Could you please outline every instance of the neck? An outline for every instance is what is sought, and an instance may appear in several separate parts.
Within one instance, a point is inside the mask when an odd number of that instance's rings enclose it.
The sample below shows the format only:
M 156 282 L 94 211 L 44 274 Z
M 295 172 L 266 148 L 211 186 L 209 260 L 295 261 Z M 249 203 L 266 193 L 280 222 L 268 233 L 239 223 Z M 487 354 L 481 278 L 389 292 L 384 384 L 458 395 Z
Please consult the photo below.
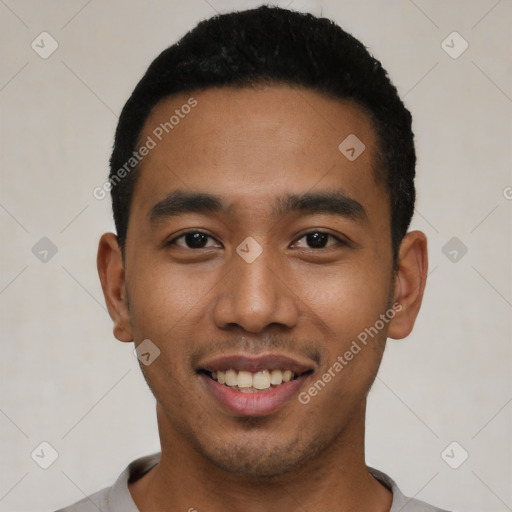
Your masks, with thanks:
M 367 471 L 364 455 L 364 435 L 365 403 L 360 410 L 355 414 L 331 445 L 311 459 L 293 470 L 281 475 L 269 477 L 261 477 L 233 474 L 217 467 L 203 457 L 191 443 L 176 431 L 165 414 L 159 410 L 158 415 L 162 452 L 160 463 L 153 470 L 129 486 L 133 499 L 141 512 L 150 512 L 166 509 L 201 512 L 207 510 L 211 512 L 276 512 L 289 511 L 356 512 L 370 510 L 377 512 L 389 512 L 392 499 L 391 493 Z

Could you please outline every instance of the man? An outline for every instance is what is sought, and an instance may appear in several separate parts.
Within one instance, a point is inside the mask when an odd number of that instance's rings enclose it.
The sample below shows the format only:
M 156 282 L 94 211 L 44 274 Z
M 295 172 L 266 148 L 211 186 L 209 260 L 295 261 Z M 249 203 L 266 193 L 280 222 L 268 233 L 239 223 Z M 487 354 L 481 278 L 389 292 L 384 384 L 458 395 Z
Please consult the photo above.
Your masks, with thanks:
M 105 234 L 99 242 L 98 270 L 117 340 L 135 343 L 144 375 L 155 396 L 162 453 L 134 461 L 112 486 L 64 510 L 69 512 L 202 511 L 346 511 L 405 512 L 441 510 L 416 500 L 405 498 L 390 477 L 366 465 L 364 451 L 366 397 L 375 378 L 388 338 L 405 338 L 411 331 L 421 304 L 427 270 L 426 238 L 420 231 L 407 232 L 414 208 L 415 155 L 410 116 L 382 67 L 359 42 L 330 21 L 277 8 L 261 8 L 218 16 L 202 23 L 154 60 L 125 106 L 119 120 L 111 162 L 110 183 L 117 234 Z

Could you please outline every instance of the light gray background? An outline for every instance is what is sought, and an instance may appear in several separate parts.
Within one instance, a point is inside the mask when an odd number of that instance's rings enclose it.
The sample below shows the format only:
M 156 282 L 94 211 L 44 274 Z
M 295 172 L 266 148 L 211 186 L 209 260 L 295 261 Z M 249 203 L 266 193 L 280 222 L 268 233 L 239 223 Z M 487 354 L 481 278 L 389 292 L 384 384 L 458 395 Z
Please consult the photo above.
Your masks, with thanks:
M 153 1 L 89 0 L 46 1 L 0 0 L 0 119 L 1 169 L 0 212 L 2 248 L 0 284 L 1 331 L 0 446 L 0 510 L 12 512 L 53 510 L 113 482 L 129 460 L 159 449 L 153 399 L 141 376 L 130 345 L 114 340 L 95 268 L 95 252 L 100 233 L 113 229 L 109 199 L 95 200 L 91 191 L 104 182 L 117 116 L 134 86 L 153 58 L 202 19 L 226 10 L 256 6 L 262 2 L 226 0 Z M 407 340 L 389 342 L 382 369 L 369 398 L 367 461 L 396 479 L 406 494 L 455 510 L 484 512 L 512 510 L 511 275 L 511 136 L 512 90 L 511 40 L 512 2 L 508 0 L 418 0 L 316 1 L 286 0 L 275 4 L 328 16 L 362 40 L 385 66 L 413 114 L 419 160 L 417 185 L 419 196 L 413 227 L 424 230 L 429 238 L 430 272 L 424 304 L 414 332 Z M 57 449 L 58 459 L 45 471 L 30 456 L 43 440 Z M 49 32 L 60 47 L 45 60 L 30 47 L 43 30 Z M 443 50 L 442 41 L 456 30 L 470 46 L 455 60 Z M 36 257 L 31 248 L 43 237 L 49 237 L 59 251 L 45 263 Z M 453 263 L 441 249 L 455 236 L 469 249 Z M 470 457 L 457 469 L 452 469 L 440 455 L 453 440 L 460 444 L 447 452 L 452 465 L 467 451 Z M 462 42 L 457 36 L 444 43 L 460 51 Z

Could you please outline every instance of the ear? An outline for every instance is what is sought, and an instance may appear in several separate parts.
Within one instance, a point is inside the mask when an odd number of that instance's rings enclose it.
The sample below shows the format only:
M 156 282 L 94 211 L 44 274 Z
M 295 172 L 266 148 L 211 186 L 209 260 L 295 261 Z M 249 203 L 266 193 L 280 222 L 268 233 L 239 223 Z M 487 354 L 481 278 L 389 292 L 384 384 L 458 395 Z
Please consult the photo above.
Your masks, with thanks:
M 125 282 L 125 275 L 121 248 L 118 243 L 116 235 L 112 233 L 106 233 L 100 238 L 97 257 L 97 266 L 104 296 L 109 313 L 114 323 L 113 332 L 115 337 L 119 340 L 125 342 L 133 341 L 133 336 L 131 327 Z
M 426 235 L 419 231 L 412 231 L 405 236 L 400 247 L 396 271 L 394 291 L 395 316 L 391 322 L 388 332 L 388 338 L 401 339 L 409 335 L 412 330 L 422 302 L 426 281 L 428 264 L 427 245 Z

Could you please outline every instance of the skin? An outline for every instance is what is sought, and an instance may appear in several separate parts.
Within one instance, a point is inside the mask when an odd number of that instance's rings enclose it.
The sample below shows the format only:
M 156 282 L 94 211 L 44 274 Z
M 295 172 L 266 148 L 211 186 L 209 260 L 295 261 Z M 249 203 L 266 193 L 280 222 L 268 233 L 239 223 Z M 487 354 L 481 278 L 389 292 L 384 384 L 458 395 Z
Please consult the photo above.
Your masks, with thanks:
M 237 89 L 228 88 L 210 89 L 166 98 L 152 110 L 139 140 L 143 140 L 192 96 L 199 104 L 140 162 L 140 174 L 131 205 L 125 259 L 112 232 L 101 237 L 98 254 L 99 275 L 117 339 L 137 344 L 149 338 L 162 352 L 150 366 L 140 366 L 156 398 L 162 460 L 153 470 L 128 487 L 140 511 L 168 510 L 249 511 L 389 511 L 392 494 L 366 470 L 364 451 L 366 397 L 380 364 L 387 337 L 402 339 L 411 331 L 422 301 L 427 269 L 427 245 L 423 232 L 409 232 L 402 242 L 396 269 L 392 260 L 389 199 L 372 166 L 377 149 L 376 136 L 366 114 L 356 105 L 335 100 L 310 90 L 276 85 Z M 352 341 L 395 302 L 401 304 L 400 312 L 305 406 L 295 396 L 278 411 L 263 417 L 242 418 L 224 411 L 196 372 L 198 361 L 223 354 L 277 352 L 306 361 L 314 370 L 298 391 L 307 390 L 350 346 Z M 366 215 L 356 219 L 330 213 L 297 211 L 276 216 L 273 206 L 280 195 L 339 191 L 363 205 Z M 175 190 L 216 194 L 231 206 L 227 211 L 185 214 L 151 221 L 149 214 L 153 206 Z M 366 150 L 352 163 L 338 149 L 339 143 L 353 133 L 365 144 Z M 234 250 L 249 235 L 261 245 L 263 252 L 253 263 L 247 263 Z M 165 245 L 188 230 L 208 233 L 206 248 L 188 248 L 183 237 Z M 314 248 L 305 233 L 320 231 L 331 235 L 324 246 Z

